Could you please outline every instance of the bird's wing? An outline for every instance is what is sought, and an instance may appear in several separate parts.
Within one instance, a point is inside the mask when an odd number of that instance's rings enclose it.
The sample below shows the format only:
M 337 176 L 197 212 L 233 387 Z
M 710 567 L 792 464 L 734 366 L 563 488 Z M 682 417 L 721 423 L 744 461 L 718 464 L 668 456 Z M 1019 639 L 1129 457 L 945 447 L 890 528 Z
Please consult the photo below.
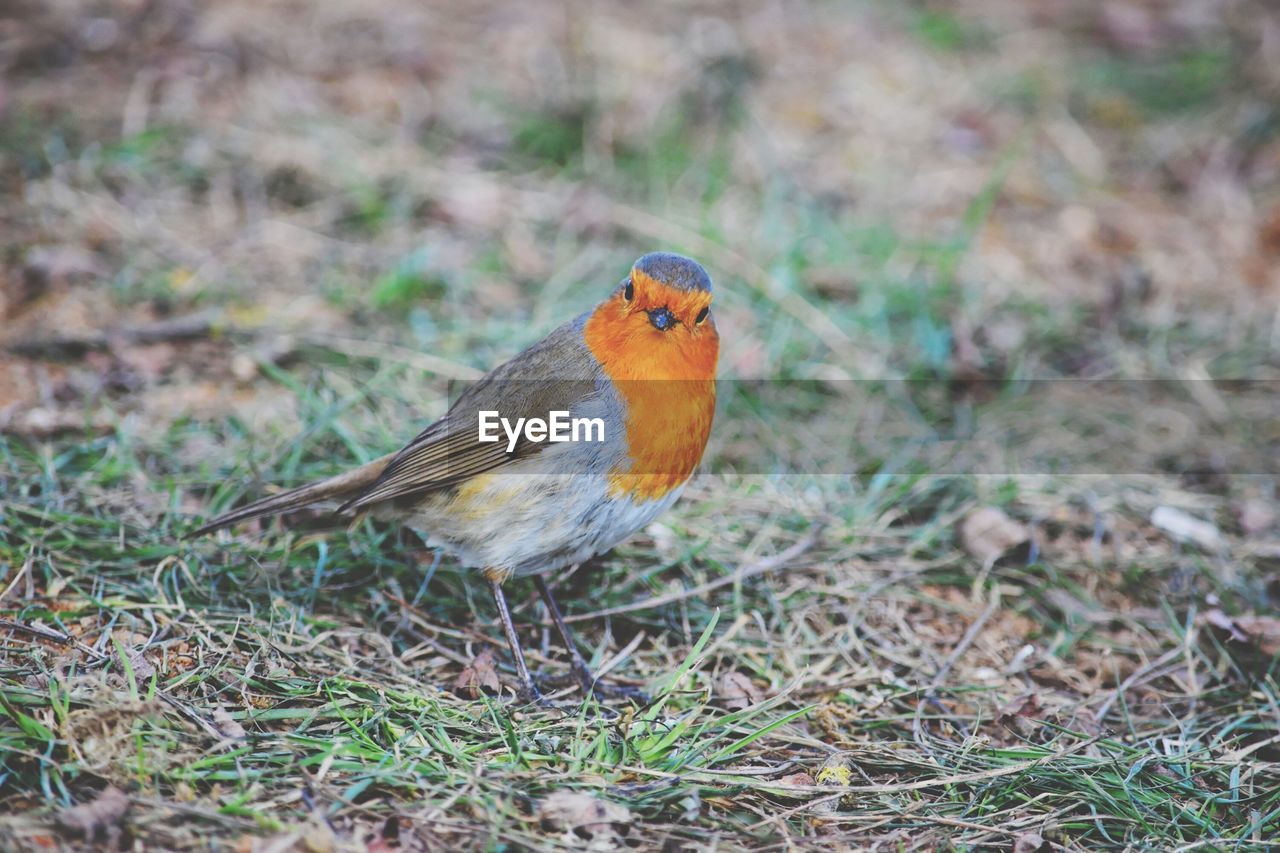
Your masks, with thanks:
M 340 507 L 339 511 L 348 511 L 461 483 L 480 474 L 500 469 L 541 452 L 546 443 L 528 441 L 522 433 L 514 449 L 509 452 L 506 434 L 499 429 L 499 442 L 483 443 L 478 440 L 479 411 L 495 411 L 514 425 L 518 418 L 548 418 L 551 411 L 573 411 L 598 391 L 599 369 L 582 342 L 581 329 L 583 317 L 561 327 L 539 343 L 489 373 L 460 396 L 443 418 L 432 424 L 395 455 L 375 481 Z

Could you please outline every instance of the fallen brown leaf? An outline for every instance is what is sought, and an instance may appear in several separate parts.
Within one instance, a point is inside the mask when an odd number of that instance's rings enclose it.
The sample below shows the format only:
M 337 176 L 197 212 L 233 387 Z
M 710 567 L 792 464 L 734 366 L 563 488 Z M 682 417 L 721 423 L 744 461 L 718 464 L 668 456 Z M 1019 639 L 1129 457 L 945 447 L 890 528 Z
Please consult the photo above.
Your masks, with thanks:
M 1014 700 L 1000 709 L 1000 722 L 1006 723 L 1017 717 L 1034 719 L 1040 717 L 1042 710 L 1038 699 L 1035 694 L 1029 694 Z
M 457 694 L 466 698 L 476 699 L 485 694 L 494 695 L 500 691 L 500 681 L 496 668 L 495 653 L 490 649 L 484 649 L 461 672 L 455 682 L 454 689 Z
M 141 650 L 130 650 L 127 655 L 128 668 L 132 670 L 135 681 L 139 684 L 152 677 L 156 671 L 154 665 L 146 658 Z M 122 664 L 124 664 L 123 656 L 119 656 Z
M 735 671 L 728 671 L 716 683 L 715 695 L 722 707 L 729 710 L 741 710 L 764 700 L 765 696 L 746 674 Z
M 777 780 L 779 784 L 791 786 L 813 786 L 815 782 L 812 776 L 806 772 L 801 771 L 783 776 Z M 776 792 L 781 796 L 791 798 L 809 798 L 815 795 L 811 792 L 802 792 L 780 791 Z
M 231 716 L 230 712 L 221 707 L 214 709 L 212 715 L 212 723 L 224 740 L 238 740 L 246 737 L 247 733 L 243 726 Z
M 801 771 L 796 773 L 790 774 L 779 778 L 778 782 L 781 784 L 799 786 L 811 786 L 815 784 L 813 777 L 806 772 Z
M 627 832 L 632 821 L 631 812 L 623 805 L 598 799 L 592 795 L 577 791 L 561 790 L 550 795 L 539 804 L 537 815 L 542 824 L 552 830 L 571 832 L 581 837 L 595 839 L 611 838 Z
M 1026 527 L 996 507 L 982 507 L 968 514 L 959 525 L 959 536 L 962 547 L 985 566 L 990 566 L 999 558 L 1030 541 L 1030 535 Z
M 1012 701 L 999 709 L 997 723 L 1015 737 L 1023 738 L 1029 737 L 1042 727 L 1044 712 L 1036 694 L 1027 694 Z
M 1045 840 L 1042 836 L 1036 833 L 1025 833 L 1016 837 L 1013 849 L 1015 853 L 1038 853 L 1043 850 L 1050 849 Z

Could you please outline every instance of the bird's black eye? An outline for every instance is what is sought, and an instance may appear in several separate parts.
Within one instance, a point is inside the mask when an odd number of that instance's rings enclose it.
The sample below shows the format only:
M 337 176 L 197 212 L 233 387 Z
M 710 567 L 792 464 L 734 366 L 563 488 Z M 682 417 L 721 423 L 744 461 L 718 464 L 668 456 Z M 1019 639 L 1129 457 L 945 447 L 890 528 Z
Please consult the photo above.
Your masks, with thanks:
M 697 315 L 695 319 L 695 323 L 699 325 L 703 323 L 707 318 L 709 314 L 709 307 L 704 307 Z
M 634 296 L 634 286 L 632 281 L 629 278 L 624 289 L 623 296 L 625 301 L 630 302 Z

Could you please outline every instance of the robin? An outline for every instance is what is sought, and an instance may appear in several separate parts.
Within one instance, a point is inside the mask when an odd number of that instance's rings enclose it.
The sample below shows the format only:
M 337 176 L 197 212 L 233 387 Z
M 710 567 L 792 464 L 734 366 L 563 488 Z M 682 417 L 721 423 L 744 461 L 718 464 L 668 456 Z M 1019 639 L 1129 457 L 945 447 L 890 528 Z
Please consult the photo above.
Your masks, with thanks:
M 527 666 L 502 588 L 510 578 L 531 575 L 570 656 L 573 674 L 586 692 L 601 690 L 578 649 L 543 576 L 610 550 L 674 504 L 703 455 L 714 417 L 719 338 L 710 310 L 713 283 L 701 264 L 672 253 L 649 253 L 636 261 L 627 277 L 594 309 L 563 325 L 466 389 L 444 415 L 398 451 L 331 478 L 268 497 L 222 515 L 190 535 L 198 535 L 240 522 L 318 504 L 336 506 L 336 513 L 366 513 L 403 524 L 467 568 L 479 570 L 488 583 L 514 660 L 523 699 L 541 698 Z

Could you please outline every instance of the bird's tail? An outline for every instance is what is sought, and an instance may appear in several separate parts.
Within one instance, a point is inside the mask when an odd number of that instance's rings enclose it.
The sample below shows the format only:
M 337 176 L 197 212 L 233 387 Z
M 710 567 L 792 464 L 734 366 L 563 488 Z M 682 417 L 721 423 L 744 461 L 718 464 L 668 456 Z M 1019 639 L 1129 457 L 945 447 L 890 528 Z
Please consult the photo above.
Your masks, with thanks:
M 294 510 L 324 501 L 338 499 L 349 499 L 375 481 L 396 454 L 392 453 L 336 476 L 259 500 L 221 515 L 184 537 L 192 538 L 239 522 Z

